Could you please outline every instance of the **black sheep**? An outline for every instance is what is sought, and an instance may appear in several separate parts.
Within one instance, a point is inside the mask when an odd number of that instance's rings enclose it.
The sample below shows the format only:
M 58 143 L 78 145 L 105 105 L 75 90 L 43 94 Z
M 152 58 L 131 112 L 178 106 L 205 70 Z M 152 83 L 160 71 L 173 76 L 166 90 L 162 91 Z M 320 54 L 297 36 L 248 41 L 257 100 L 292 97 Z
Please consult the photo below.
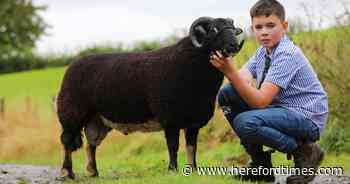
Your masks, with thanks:
M 74 178 L 71 154 L 82 146 L 82 129 L 84 129 L 88 144 L 87 149 L 88 160 L 87 171 L 89 176 L 98 176 L 95 157 L 96 148 L 112 128 L 117 129 L 126 134 L 136 131 L 146 132 L 164 130 L 169 154 L 169 169 L 177 170 L 177 155 L 179 144 L 179 135 L 180 129 L 185 129 L 186 148 L 188 164 L 196 168 L 196 151 L 197 137 L 199 129 L 207 124 L 213 115 L 216 96 L 223 80 L 223 74 L 212 66 L 209 60 L 210 53 L 215 50 L 219 50 L 223 54 L 227 56 L 236 53 L 242 48 L 243 42 L 239 44 L 236 37 L 242 30 L 234 27 L 232 19 L 201 17 L 194 22 L 190 29 L 190 35 L 180 40 L 177 44 L 154 51 L 138 53 L 120 53 L 92 55 L 73 62 L 67 70 L 57 99 L 57 112 L 63 131 L 61 135 L 61 141 L 64 147 L 64 159 L 62 169 L 62 177 Z

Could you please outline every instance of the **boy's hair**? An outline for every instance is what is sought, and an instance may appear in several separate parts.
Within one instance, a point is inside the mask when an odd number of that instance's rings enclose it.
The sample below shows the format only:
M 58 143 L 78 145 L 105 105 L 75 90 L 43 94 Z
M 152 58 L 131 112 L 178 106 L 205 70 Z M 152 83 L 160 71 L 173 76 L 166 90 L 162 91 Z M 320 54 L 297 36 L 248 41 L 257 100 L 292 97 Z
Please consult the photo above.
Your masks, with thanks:
M 275 15 L 282 21 L 286 20 L 285 19 L 285 10 L 282 4 L 280 3 L 276 0 L 258 0 L 260 1 L 256 2 L 250 10 L 250 12 L 251 18 L 259 16 L 265 16 L 267 17 L 273 14 L 274 15 Z

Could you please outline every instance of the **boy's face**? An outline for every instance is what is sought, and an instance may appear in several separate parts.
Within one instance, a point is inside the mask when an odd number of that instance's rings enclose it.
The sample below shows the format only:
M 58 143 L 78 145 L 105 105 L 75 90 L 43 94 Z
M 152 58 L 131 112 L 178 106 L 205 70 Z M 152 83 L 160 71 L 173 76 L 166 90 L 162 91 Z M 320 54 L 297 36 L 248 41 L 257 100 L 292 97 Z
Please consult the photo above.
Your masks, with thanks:
M 252 29 L 258 42 L 270 52 L 274 47 L 281 39 L 287 31 L 288 27 L 288 23 L 286 21 L 282 21 L 275 15 L 273 14 L 269 16 L 261 16 L 253 17 L 252 20 Z

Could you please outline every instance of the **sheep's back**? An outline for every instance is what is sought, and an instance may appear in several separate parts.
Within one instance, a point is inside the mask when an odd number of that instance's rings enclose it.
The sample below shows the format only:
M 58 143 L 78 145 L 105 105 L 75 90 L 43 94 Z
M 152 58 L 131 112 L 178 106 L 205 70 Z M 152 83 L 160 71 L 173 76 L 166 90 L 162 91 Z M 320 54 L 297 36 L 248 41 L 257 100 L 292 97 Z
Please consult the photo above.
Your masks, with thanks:
M 95 55 L 82 58 L 71 64 L 66 73 L 62 85 L 61 90 L 62 96 L 71 98 L 71 103 L 79 103 L 82 105 L 87 106 L 90 111 L 94 111 L 102 114 L 109 119 L 113 121 L 125 122 L 128 121 L 142 121 L 146 119 L 151 118 L 152 114 L 149 109 L 146 98 L 145 91 L 147 84 L 147 72 L 145 70 L 149 65 L 145 62 L 152 62 L 153 58 L 146 60 L 141 57 L 139 53 L 122 53 L 118 54 L 111 54 Z

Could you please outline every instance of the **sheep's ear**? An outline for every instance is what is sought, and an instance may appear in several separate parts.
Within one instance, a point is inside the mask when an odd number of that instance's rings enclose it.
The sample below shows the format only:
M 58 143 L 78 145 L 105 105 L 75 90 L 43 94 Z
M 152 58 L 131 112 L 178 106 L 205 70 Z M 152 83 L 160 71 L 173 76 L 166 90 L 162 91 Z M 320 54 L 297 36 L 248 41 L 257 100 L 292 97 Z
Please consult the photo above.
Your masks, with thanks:
M 208 32 L 206 29 L 208 26 L 213 20 L 213 18 L 209 17 L 201 17 L 199 18 L 193 22 L 190 28 L 190 38 L 192 42 L 195 47 L 199 48 L 203 47 L 204 42 Z

